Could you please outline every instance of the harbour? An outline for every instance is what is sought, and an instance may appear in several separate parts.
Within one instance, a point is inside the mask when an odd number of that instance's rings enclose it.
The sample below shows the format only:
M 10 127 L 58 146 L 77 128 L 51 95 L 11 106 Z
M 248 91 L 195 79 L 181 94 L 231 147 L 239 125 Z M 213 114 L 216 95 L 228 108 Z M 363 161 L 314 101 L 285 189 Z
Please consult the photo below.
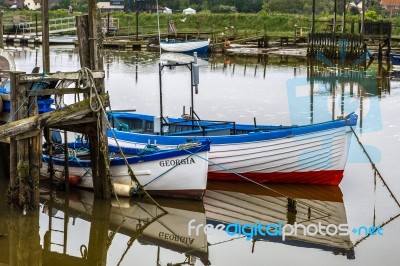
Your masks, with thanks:
M 391 77 L 390 68 L 384 78 L 385 86 L 368 89 L 368 94 L 361 93 L 356 81 L 351 87 L 349 79 L 344 86 L 333 83 L 332 89 L 328 79 L 315 80 L 313 101 L 310 92 L 310 83 L 307 73 L 310 65 L 306 59 L 287 56 L 229 55 L 218 55 L 207 58 L 208 65 L 200 68 L 199 92 L 195 97 L 196 111 L 204 119 L 236 120 L 242 123 L 251 123 L 256 116 L 258 123 L 279 124 L 306 124 L 311 121 L 320 122 L 331 119 L 333 115 L 357 111 L 363 124 L 358 124 L 356 131 L 395 197 L 400 193 L 396 180 L 398 151 L 398 119 L 395 115 L 397 106 L 399 83 Z M 389 259 L 389 264 L 397 264 L 395 251 L 399 209 L 383 183 L 375 174 L 358 143 L 353 138 L 342 182 L 339 186 L 340 192 L 324 192 L 325 195 L 336 195 L 340 199 L 328 200 L 343 202 L 346 223 L 352 228 L 363 226 L 369 227 L 383 225 L 383 236 L 370 236 L 364 240 L 362 235 L 350 234 L 350 246 L 344 246 L 346 256 L 338 256 L 336 251 L 327 251 L 326 247 L 318 245 L 304 245 L 304 241 L 293 242 L 289 245 L 276 239 L 251 241 L 246 240 L 246 236 L 229 236 L 223 231 L 215 231 L 207 237 L 209 262 L 215 265 L 226 265 L 230 263 L 252 263 L 262 266 L 266 261 L 278 265 L 284 265 L 295 261 L 316 266 L 317 262 L 308 262 L 307 257 L 323 259 L 330 265 L 353 263 L 362 265 L 380 261 L 381 256 L 371 257 L 372 250 Z M 110 93 L 112 108 L 122 110 L 134 107 L 136 112 L 159 115 L 158 90 L 158 53 L 138 52 L 121 52 L 105 49 L 105 81 Z M 109 230 L 116 233 L 111 246 L 97 261 L 110 265 L 128 265 L 134 261 L 144 265 L 151 265 L 156 261 L 176 263 L 191 260 L 193 265 L 207 265 L 203 255 L 198 254 L 189 259 L 181 253 L 182 249 L 158 242 L 143 246 L 142 241 L 134 242 L 128 250 L 113 247 L 125 246 L 133 233 L 123 236 L 114 228 Z M 163 76 L 165 113 L 172 117 L 179 117 L 183 106 L 190 104 L 190 77 L 187 69 L 179 68 L 166 69 Z M 78 55 L 73 46 L 50 48 L 52 68 L 67 71 L 79 70 Z M 41 57 L 41 50 L 27 48 L 14 52 L 16 64 L 22 71 L 30 71 L 35 65 L 35 56 Z M 46 249 L 57 251 L 52 256 L 46 255 L 47 260 L 56 261 L 58 252 L 68 254 L 72 258 L 83 258 L 76 247 L 82 244 L 69 243 L 69 239 L 53 234 L 54 242 L 67 241 L 66 249 L 53 243 Z M 205 209 L 203 219 L 193 214 L 189 218 L 206 223 L 214 221 L 218 224 L 224 221 L 210 214 L 223 211 L 222 206 L 210 208 L 212 204 L 206 195 L 217 195 L 217 201 L 222 201 L 222 194 L 206 193 L 203 202 Z M 181 242 L 190 243 L 192 239 L 187 235 L 176 237 L 166 229 L 156 237 L 171 243 Z M 56 229 L 55 222 L 48 224 L 49 214 L 42 213 L 44 206 L 41 202 L 40 227 Z M 4 223 L 0 233 L 8 236 L 0 238 L 2 245 L 8 246 L 11 234 Z M 367 78 L 372 78 L 372 84 L 380 84 L 374 76 L 380 68 L 379 64 L 373 63 Z M 264 256 L 267 249 L 275 254 L 291 252 L 291 257 Z M 43 245 L 43 233 L 35 232 L 34 236 L 38 248 Z M 69 229 L 86 230 L 76 226 L 71 217 L 67 223 Z M 283 221 L 287 214 L 286 203 L 282 203 L 281 213 Z M 2 208 L 2 216 L 10 219 L 8 207 Z M 70 216 L 85 224 L 87 229 L 90 224 L 80 220 L 78 213 Z M 267 217 L 260 217 L 252 221 L 270 222 Z M 91 220 L 91 226 L 96 230 L 98 217 Z M 245 195 L 255 193 L 254 187 L 249 191 L 237 191 Z M 5 263 L 12 264 L 10 255 L 4 255 Z M 309 214 L 298 212 L 297 220 Z M 298 85 L 294 90 L 290 85 L 293 79 Z M 214 186 L 212 191 L 229 189 Z M 11 219 L 23 219 L 23 214 L 19 214 Z M 1 250 L 8 254 L 16 254 L 8 249 Z M 288 188 L 279 188 L 286 196 Z M 92 243 L 92 239 L 89 235 L 85 241 Z M 178 78 L 183 86 L 176 86 Z M 314 202 L 322 199 L 318 197 L 310 200 Z M 299 203 L 305 199 L 298 196 Z M 63 216 L 69 214 L 58 211 Z M 109 205 L 100 202 L 100 206 Z M 310 194 L 317 195 L 319 191 Z
M 372 19 L 383 15 L 359 5 L 333 1 L 333 16 L 315 18 L 317 8 L 321 11 L 324 6 L 314 0 L 308 11 L 312 19 L 293 16 L 293 22 L 284 24 L 278 14 L 266 15 L 270 8 L 280 10 L 272 1 L 262 6 L 257 15 L 236 16 L 235 20 L 254 20 L 243 30 L 238 24 L 224 25 L 224 29 L 203 30 L 198 19 L 207 18 L 206 26 L 220 15 L 193 15 L 196 11 L 190 8 L 183 11 L 184 16 L 160 16 L 158 1 L 155 9 L 142 2 L 124 7 L 136 11 L 136 38 L 116 38 L 115 33 L 124 25 L 131 34 L 131 16 L 115 18 L 96 7 L 95 1 L 88 1 L 88 15 L 79 14 L 56 20 L 67 25 L 61 32 L 77 31 L 77 41 L 59 41 L 58 45 L 50 45 L 48 4 L 44 0 L 41 45 L 26 42 L 4 48 L 1 38 L 0 131 L 0 193 L 6 197 L 0 204 L 0 265 L 7 265 L 168 265 L 286 265 L 295 263 L 303 265 L 354 265 L 399 264 L 397 252 L 400 211 L 400 186 L 398 181 L 400 84 L 395 39 L 397 30 L 392 22 Z M 155 16 L 139 13 L 139 8 L 157 12 L 158 40 L 148 45 L 139 34 L 139 18 L 154 21 Z M 35 22 L 24 23 L 13 18 L 12 30 L 32 31 L 35 25 L 34 43 L 38 35 L 38 14 Z M 285 30 L 277 36 L 270 35 L 266 20 L 279 22 Z M 177 25 L 191 24 L 195 35 L 181 30 L 179 39 L 172 17 L 178 18 Z M 160 33 L 160 18 L 169 27 L 166 36 Z M 75 9 L 71 5 L 61 12 L 72 14 Z M 254 29 L 247 28 L 255 21 Z

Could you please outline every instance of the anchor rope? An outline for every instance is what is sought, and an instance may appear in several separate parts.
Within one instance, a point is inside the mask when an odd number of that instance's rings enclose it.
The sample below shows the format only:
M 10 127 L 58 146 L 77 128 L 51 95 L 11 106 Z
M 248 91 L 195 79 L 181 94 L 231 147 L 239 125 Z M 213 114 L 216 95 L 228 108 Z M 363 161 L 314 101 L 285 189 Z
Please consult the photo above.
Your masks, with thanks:
M 367 151 L 352 126 L 350 126 L 351 129 L 357 141 L 362 149 L 364 153 L 367 157 L 372 167 L 375 171 L 378 176 L 383 183 L 384 187 L 385 186 L 389 193 L 396 203 L 398 207 L 400 207 L 400 203 L 399 202 L 387 184 L 382 175 L 378 169 Z
M 102 111 L 105 118 L 107 117 L 107 113 L 103 105 L 99 94 L 98 93 L 94 80 L 93 75 L 91 70 L 85 67 L 79 71 L 80 77 L 78 81 L 78 85 L 80 84 L 84 86 L 81 88 L 90 88 L 90 108 L 95 112 Z M 145 194 L 156 206 L 166 213 L 168 213 L 163 207 L 150 196 L 146 190 L 145 191 L 135 175 L 122 149 L 119 144 L 111 125 L 107 118 L 105 121 L 112 134 L 117 146 L 120 153 L 128 169 L 128 173 L 133 181 L 137 186 L 137 190 L 141 193 Z M 96 107 L 93 106 L 92 98 L 94 98 L 98 106 Z M 82 84 L 84 79 L 86 80 L 86 84 Z M 111 182 L 111 176 L 110 179 Z

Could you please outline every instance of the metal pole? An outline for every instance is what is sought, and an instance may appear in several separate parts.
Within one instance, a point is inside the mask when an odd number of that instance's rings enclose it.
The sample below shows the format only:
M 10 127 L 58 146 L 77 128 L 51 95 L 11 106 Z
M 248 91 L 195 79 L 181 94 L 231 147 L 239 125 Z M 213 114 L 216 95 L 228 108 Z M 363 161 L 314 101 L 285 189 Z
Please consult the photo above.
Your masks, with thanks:
M 191 119 L 194 120 L 194 99 L 193 86 L 194 88 L 193 81 L 193 64 L 191 61 L 189 68 L 190 68 L 191 76 Z
M 160 134 L 163 135 L 163 108 L 162 91 L 162 71 L 163 67 L 160 62 L 159 65 L 159 82 L 160 106 Z

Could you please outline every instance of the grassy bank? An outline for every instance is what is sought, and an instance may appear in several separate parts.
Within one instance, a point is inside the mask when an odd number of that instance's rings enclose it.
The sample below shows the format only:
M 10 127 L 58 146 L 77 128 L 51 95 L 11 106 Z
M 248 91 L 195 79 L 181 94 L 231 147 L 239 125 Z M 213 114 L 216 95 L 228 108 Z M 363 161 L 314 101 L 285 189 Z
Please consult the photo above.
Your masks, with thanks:
M 311 17 L 307 16 L 290 14 L 269 14 L 265 15 L 259 14 L 246 14 L 242 13 L 228 14 L 199 13 L 194 15 L 174 14 L 161 14 L 159 17 L 160 29 L 162 33 L 168 33 L 168 21 L 174 21 L 176 28 L 178 32 L 212 32 L 217 36 L 238 34 L 240 36 L 259 34 L 264 34 L 266 29 L 268 35 L 277 36 L 293 36 L 295 29 L 295 24 L 298 27 L 303 27 L 306 32 L 311 27 Z M 133 35 L 136 31 L 136 13 L 112 12 L 111 17 L 119 19 L 119 28 L 116 33 L 118 35 Z M 154 34 L 158 33 L 158 19 L 156 14 L 140 13 L 139 17 L 138 26 L 140 34 Z M 30 11 L 10 11 L 4 13 L 4 20 L 12 21 L 13 17 L 20 16 L 35 22 L 35 16 L 41 21 L 41 13 Z M 332 21 L 332 17 L 320 16 L 316 18 L 316 31 L 323 32 Z M 50 11 L 50 18 L 67 17 L 72 15 L 65 10 Z M 400 27 L 393 27 L 394 36 L 400 35 Z M 359 17 L 352 17 L 348 16 L 347 20 L 359 21 Z M 350 22 L 346 28 L 350 30 Z M 103 19 L 108 15 L 102 14 Z M 80 15 L 76 11 L 73 15 Z M 338 24 L 342 19 L 338 17 Z M 358 29 L 357 22 L 354 29 Z

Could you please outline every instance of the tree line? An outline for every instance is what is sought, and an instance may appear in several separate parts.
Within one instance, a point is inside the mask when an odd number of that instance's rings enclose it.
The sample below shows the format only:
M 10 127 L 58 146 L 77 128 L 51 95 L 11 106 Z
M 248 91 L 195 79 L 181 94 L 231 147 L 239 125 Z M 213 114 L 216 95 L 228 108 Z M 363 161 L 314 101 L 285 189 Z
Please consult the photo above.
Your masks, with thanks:
M 158 4 L 162 7 L 167 7 L 177 13 L 189 7 L 193 8 L 198 12 L 221 13 L 261 13 L 265 14 L 272 13 L 280 13 L 297 14 L 310 15 L 312 12 L 312 6 L 313 0 L 227 0 L 158 0 Z M 85 12 L 87 11 L 87 1 L 83 0 L 58 0 L 56 5 L 51 9 L 67 9 L 71 5 L 75 10 Z M 139 7 L 145 7 L 150 8 L 156 5 L 157 0 L 123 0 L 126 11 L 134 11 Z M 316 0 L 316 14 L 330 14 L 333 12 L 334 0 Z M 378 14 L 382 14 L 379 0 L 365 0 L 366 10 L 373 10 Z M 353 6 L 347 6 L 346 12 L 356 13 L 360 11 Z M 343 1 L 338 0 L 337 12 L 341 13 L 343 9 Z M 354 0 L 356 5 L 362 0 Z M 103 2 L 108 0 L 95 0 L 98 2 Z M 347 4 L 352 1 L 346 0 Z

